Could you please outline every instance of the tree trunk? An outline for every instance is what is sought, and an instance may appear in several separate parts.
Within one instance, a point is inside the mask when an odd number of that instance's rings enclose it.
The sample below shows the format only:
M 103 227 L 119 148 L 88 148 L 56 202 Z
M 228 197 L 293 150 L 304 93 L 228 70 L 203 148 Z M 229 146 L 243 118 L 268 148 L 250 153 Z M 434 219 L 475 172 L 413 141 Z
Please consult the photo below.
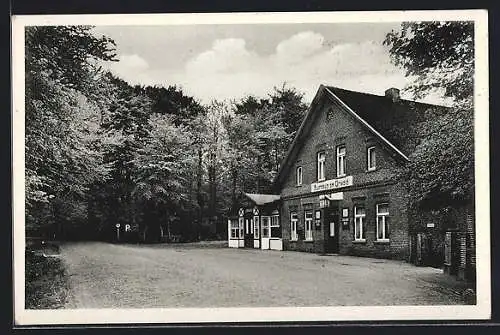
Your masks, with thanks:
M 279 169 L 279 162 L 280 164 L 279 160 L 278 149 L 277 141 L 275 141 L 275 170 L 276 168 L 275 172 L 278 173 Z
M 234 205 L 236 202 L 236 194 L 237 180 L 238 172 L 234 166 L 234 165 L 230 168 L 232 168 L 232 204 Z
M 260 193 L 260 176 L 261 178 L 260 169 L 260 156 L 258 156 L 257 159 L 257 167 L 256 184 L 256 193 Z
M 201 146 L 198 149 L 198 157 L 197 180 L 197 195 L 198 211 L 198 215 L 197 224 L 195 228 L 196 230 L 197 240 L 200 240 L 200 236 L 201 224 L 203 216 L 203 209 L 204 203 L 202 194 L 201 190 L 202 186 L 202 179 L 203 171 L 202 167 L 203 159 L 202 154 L 203 154 Z

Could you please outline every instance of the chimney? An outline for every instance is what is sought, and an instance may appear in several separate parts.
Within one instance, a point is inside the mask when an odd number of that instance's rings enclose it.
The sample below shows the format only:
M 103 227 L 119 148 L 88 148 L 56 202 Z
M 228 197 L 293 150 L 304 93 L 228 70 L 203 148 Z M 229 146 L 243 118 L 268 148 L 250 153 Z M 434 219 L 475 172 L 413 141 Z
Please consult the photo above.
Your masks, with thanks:
M 396 102 L 400 100 L 400 90 L 396 88 L 390 88 L 385 91 L 385 97 L 390 99 L 393 101 L 391 102 Z

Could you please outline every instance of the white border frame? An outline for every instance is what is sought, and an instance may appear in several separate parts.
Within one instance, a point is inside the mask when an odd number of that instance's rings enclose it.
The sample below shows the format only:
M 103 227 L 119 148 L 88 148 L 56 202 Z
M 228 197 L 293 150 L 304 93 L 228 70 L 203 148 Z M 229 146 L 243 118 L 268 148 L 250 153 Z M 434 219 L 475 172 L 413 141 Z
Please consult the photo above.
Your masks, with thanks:
M 486 10 L 437 10 L 433 11 L 322 12 L 280 13 L 226 13 L 106 15 L 48 15 L 14 16 L 12 20 L 12 42 L 13 110 L 12 115 L 13 139 L 13 199 L 14 313 L 14 321 L 16 325 L 93 324 L 148 323 L 252 322 L 285 321 L 347 321 L 412 320 L 461 320 L 488 319 L 491 315 L 490 224 L 489 183 L 489 117 L 488 56 L 488 14 Z M 439 306 L 374 306 L 243 308 L 179 308 L 143 309 L 24 310 L 24 253 L 25 243 L 24 220 L 24 165 L 25 161 L 24 136 L 24 27 L 31 25 L 160 25 L 227 24 L 304 23 L 323 23 L 421 21 L 428 20 L 475 20 L 475 150 L 475 175 L 476 211 L 477 305 Z

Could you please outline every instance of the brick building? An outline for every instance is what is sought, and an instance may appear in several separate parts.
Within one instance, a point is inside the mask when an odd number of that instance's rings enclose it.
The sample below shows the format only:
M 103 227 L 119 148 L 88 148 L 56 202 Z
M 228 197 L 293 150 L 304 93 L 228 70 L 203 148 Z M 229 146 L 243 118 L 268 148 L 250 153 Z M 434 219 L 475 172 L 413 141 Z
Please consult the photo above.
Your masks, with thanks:
M 418 246 L 415 241 L 413 228 L 410 223 L 407 194 L 397 175 L 408 161 L 408 156 L 420 141 L 418 127 L 424 122 L 446 112 L 447 108 L 400 99 L 398 89 L 388 89 L 383 96 L 362 93 L 321 85 L 282 163 L 274 184 L 275 190 L 273 195 L 248 195 L 233 212 L 229 222 L 229 246 L 234 247 L 252 247 L 265 249 L 290 250 L 320 253 L 332 253 L 408 260 L 415 259 Z M 426 233 L 430 236 L 441 228 L 438 223 L 420 228 L 419 233 Z M 274 243 L 266 243 L 266 239 L 274 239 Z

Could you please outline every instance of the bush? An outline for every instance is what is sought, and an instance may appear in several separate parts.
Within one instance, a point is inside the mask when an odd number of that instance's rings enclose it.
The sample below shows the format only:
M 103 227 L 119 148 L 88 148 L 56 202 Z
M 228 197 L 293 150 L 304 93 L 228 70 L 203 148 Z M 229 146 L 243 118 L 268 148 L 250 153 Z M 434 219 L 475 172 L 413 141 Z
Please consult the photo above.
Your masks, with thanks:
M 26 250 L 26 257 L 25 280 L 25 309 L 55 309 L 64 307 L 67 301 L 67 297 L 69 290 L 66 270 L 62 261 L 57 257 L 44 255 L 42 251 Z

